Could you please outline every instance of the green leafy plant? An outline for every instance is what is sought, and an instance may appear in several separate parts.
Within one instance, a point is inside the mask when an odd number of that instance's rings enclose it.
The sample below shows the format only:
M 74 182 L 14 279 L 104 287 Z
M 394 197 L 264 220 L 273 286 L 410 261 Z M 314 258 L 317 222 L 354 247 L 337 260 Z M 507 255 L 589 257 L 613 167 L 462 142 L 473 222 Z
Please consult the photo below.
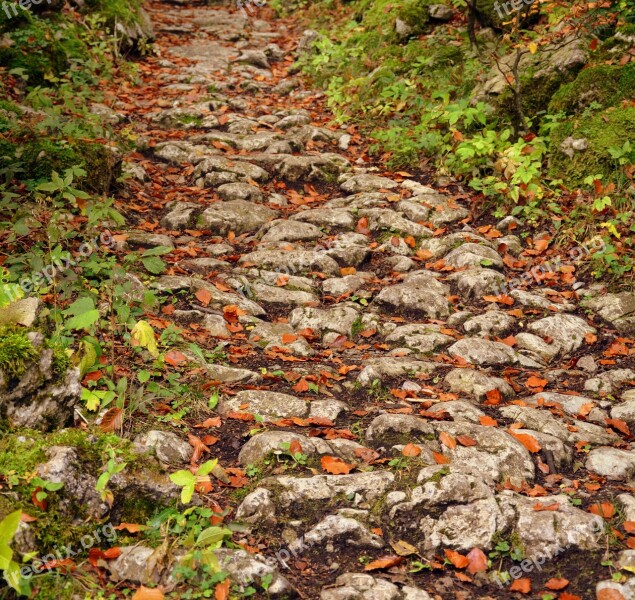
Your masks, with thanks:
M 177 485 L 181 487 L 181 501 L 184 505 L 190 503 L 194 493 L 196 484 L 210 481 L 209 475 L 218 464 L 218 460 L 214 459 L 204 463 L 198 467 L 195 474 L 188 470 L 180 470 L 170 475 L 170 480 Z

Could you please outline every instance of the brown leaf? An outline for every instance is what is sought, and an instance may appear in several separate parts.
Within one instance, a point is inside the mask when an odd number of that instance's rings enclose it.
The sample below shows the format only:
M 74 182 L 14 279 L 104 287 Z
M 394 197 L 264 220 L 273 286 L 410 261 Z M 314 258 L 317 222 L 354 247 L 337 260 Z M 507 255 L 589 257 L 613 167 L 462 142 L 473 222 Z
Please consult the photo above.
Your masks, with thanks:
M 201 288 L 196 291 L 195 296 L 203 306 L 208 306 L 212 299 L 212 295 L 210 291 L 203 288 Z
M 211 417 L 207 419 L 203 422 L 194 425 L 194 428 L 206 428 L 219 427 L 222 423 L 221 418 L 217 416 L 218 417 Z
M 558 511 L 560 508 L 560 504 L 556 502 L 549 504 L 545 504 L 538 502 L 533 506 L 533 510 L 536 511 Z
M 623 524 L 624 530 L 628 533 L 635 533 L 635 521 L 624 521 Z
M 622 594 L 617 590 L 610 588 L 605 588 L 597 592 L 596 600 L 626 600 Z M 571 596 L 570 598 L 564 600 L 574 600 Z M 561 600 L 563 597 L 563 595 L 560 595 Z
M 631 434 L 630 430 L 626 422 L 620 419 L 614 418 L 606 418 L 606 424 L 616 429 L 625 435 L 630 436 Z
M 292 455 L 294 455 L 298 453 L 302 454 L 303 451 L 301 443 L 297 440 L 295 439 L 290 442 L 289 451 Z
M 321 460 L 321 465 L 323 470 L 329 473 L 334 474 L 348 474 L 351 470 L 355 468 L 355 465 L 351 464 L 345 462 L 339 458 L 330 456 L 323 456 Z
M 123 422 L 123 409 L 116 407 L 112 407 L 104 414 L 101 421 L 99 426 L 102 431 L 107 432 L 113 432 L 121 429 Z
M 215 590 L 215 594 L 214 596 L 215 600 L 227 600 L 229 597 L 230 586 L 230 582 L 229 577 L 222 582 L 217 584 Z
M 450 459 L 441 453 L 433 451 L 432 453 L 434 459 L 437 464 L 448 464 L 450 463 Z
M 493 389 L 486 392 L 486 399 L 484 402 L 485 405 L 496 405 L 500 404 L 503 398 L 502 393 L 497 389 Z
M 463 446 L 469 447 L 471 446 L 475 446 L 478 444 L 477 441 L 470 437 L 466 435 L 460 435 L 455 439 Z
M 498 424 L 498 422 L 492 418 L 486 415 L 483 415 L 479 417 L 479 423 L 484 426 L 496 427 Z
M 364 571 L 370 571 L 388 568 L 395 566 L 401 563 L 404 559 L 400 556 L 387 556 L 373 561 L 365 566 Z
M 389 542 L 391 546 L 399 556 L 409 556 L 414 554 L 418 554 L 418 549 L 404 540 L 398 540 L 394 542 L 393 541 Z

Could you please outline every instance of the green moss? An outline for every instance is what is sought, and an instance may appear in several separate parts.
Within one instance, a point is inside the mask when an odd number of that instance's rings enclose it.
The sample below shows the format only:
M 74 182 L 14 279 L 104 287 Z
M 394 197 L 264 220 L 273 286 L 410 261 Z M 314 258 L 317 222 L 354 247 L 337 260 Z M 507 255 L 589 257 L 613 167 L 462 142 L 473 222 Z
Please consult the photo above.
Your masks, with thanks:
M 606 108 L 616 105 L 622 100 L 631 98 L 635 89 L 635 64 L 630 63 L 623 67 L 612 65 L 599 65 L 581 71 L 573 82 L 563 86 L 554 94 L 549 105 L 549 112 L 553 114 L 560 112 L 568 114 L 577 114 L 582 112 L 593 103 L 599 104 L 599 108 Z
M 0 369 L 11 378 L 18 378 L 25 372 L 28 366 L 39 354 L 27 337 L 26 332 L 5 327 L 0 329 Z
M 621 148 L 627 140 L 635 147 L 635 107 L 617 109 L 611 108 L 594 115 L 570 118 L 567 122 L 559 124 L 552 132 L 550 143 L 549 175 L 554 178 L 564 179 L 566 185 L 579 186 L 588 175 L 603 174 L 607 180 L 615 180 L 619 173 L 609 152 L 609 148 Z M 571 159 L 560 150 L 561 143 L 569 136 L 586 139 L 588 143 L 587 151 L 575 152 Z
M 138 0 L 127 0 L 125 3 L 120 0 L 87 0 L 85 4 L 85 10 L 99 13 L 105 18 L 109 25 L 119 22 L 128 25 L 139 22 L 139 10 L 141 7 L 141 2 Z

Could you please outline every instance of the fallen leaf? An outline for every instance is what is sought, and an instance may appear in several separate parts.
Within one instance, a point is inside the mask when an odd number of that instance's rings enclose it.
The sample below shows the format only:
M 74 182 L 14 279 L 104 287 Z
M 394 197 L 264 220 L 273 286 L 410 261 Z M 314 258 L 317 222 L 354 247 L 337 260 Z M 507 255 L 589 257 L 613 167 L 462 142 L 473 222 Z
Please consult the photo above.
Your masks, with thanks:
M 559 590 L 563 589 L 569 585 L 569 580 L 562 578 L 551 578 L 545 583 L 545 587 L 550 590 Z
M 524 594 L 528 594 L 531 590 L 531 583 L 529 578 L 523 578 L 515 580 L 510 587 L 510 591 L 518 592 Z
M 407 457 L 415 457 L 421 455 L 421 448 L 415 444 L 409 443 L 402 449 L 402 454 Z
M 466 435 L 459 435 L 456 439 L 462 446 L 469 447 L 478 445 L 477 441 L 470 437 Z
M 452 449 L 456 448 L 456 440 L 450 435 L 445 432 L 441 432 L 439 435 L 439 439 L 441 443 L 450 449 Z
M 161 600 L 165 597 L 163 591 L 159 588 L 148 588 L 142 585 L 139 588 L 132 597 L 132 600 Z
M 539 452 L 542 448 L 536 438 L 529 434 L 517 433 L 511 429 L 507 431 L 522 444 L 529 452 L 534 453 Z
M 467 567 L 470 563 L 469 559 L 465 556 L 455 551 L 449 549 L 445 549 L 445 555 L 447 559 L 451 562 L 453 566 L 459 569 L 463 569 Z
M 589 507 L 589 512 L 596 515 L 600 516 L 606 519 L 609 519 L 613 517 L 615 513 L 615 508 L 613 504 L 609 502 L 599 502 L 594 504 Z
M 230 582 L 229 577 L 222 582 L 216 585 L 215 592 L 214 596 L 215 600 L 227 600 L 229 597 L 230 586 Z
M 104 414 L 102 418 L 99 426 L 102 431 L 107 432 L 113 432 L 121 429 L 123 422 L 123 409 L 118 407 L 112 407 Z
M 611 426 L 629 437 L 631 434 L 630 430 L 626 422 L 620 419 L 614 418 L 607 418 L 605 422 L 607 425 Z
M 623 521 L 623 526 L 626 532 L 631 533 L 635 533 L 635 521 Z
M 475 547 L 467 554 L 467 558 L 469 562 L 467 569 L 468 573 L 473 575 L 479 572 L 488 570 L 488 561 L 487 557 L 481 549 Z
M 391 546 L 399 556 L 409 556 L 414 554 L 418 554 L 418 549 L 404 540 L 398 540 L 394 542 L 392 540 L 390 543 Z
M 323 456 L 321 460 L 321 465 L 323 470 L 329 473 L 334 474 L 348 474 L 351 470 L 355 468 L 355 465 L 351 464 L 345 462 L 339 458 L 330 456 Z
M 126 531 L 130 533 L 135 533 L 149 529 L 149 526 L 140 524 L 132 523 L 121 523 L 113 528 L 116 530 L 121 531 Z
M 164 358 L 166 363 L 172 366 L 177 366 L 188 360 L 186 355 L 181 352 L 177 350 L 171 350 L 166 353 Z
M 484 426 L 496 427 L 499 423 L 494 419 L 486 415 L 483 415 L 479 417 L 479 423 Z
M 201 288 L 196 291 L 195 296 L 203 306 L 208 306 L 212 299 L 212 295 L 210 291 L 203 288 Z
M 626 600 L 622 594 L 617 590 L 610 588 L 605 588 L 597 592 L 596 600 Z M 564 600 L 574 600 L 573 596 L 569 595 L 569 598 L 565 598 Z M 564 598 L 564 594 L 560 594 L 560 599 Z
M 388 568 L 395 566 L 401 563 L 404 559 L 400 556 L 388 556 L 376 560 L 371 562 L 365 566 L 364 571 L 370 571 Z

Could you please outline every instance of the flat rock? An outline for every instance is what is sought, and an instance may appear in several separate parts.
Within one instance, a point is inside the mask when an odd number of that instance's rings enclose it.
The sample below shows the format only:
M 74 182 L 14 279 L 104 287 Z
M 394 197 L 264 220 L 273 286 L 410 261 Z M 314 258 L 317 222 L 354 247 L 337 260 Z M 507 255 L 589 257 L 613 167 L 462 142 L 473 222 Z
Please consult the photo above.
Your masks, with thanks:
M 215 234 L 225 235 L 231 231 L 237 234 L 256 231 L 261 228 L 264 224 L 277 216 L 277 212 L 264 206 L 241 200 L 215 203 L 201 213 L 196 228 L 208 230 Z
M 581 302 L 582 306 L 590 309 L 598 314 L 607 323 L 622 333 L 631 333 L 635 332 L 635 293 L 631 292 L 624 292 L 615 294 L 606 294 L 590 299 L 586 299 Z
M 472 338 L 464 338 L 451 346 L 448 350 L 450 355 L 459 357 L 472 364 L 481 365 L 509 365 L 517 363 L 519 360 L 517 353 L 510 347 L 503 343 L 480 339 Z
M 589 454 L 585 465 L 588 470 L 612 480 L 631 480 L 635 472 L 635 452 L 609 447 L 602 447 L 592 450 Z
M 232 397 L 225 397 L 218 403 L 218 412 L 222 415 L 232 412 L 242 412 L 261 416 L 266 420 L 275 420 L 288 417 L 305 417 L 308 413 L 308 406 L 305 401 L 289 394 L 260 390 L 244 390 Z
M 485 398 L 487 393 L 492 390 L 499 390 L 504 397 L 511 397 L 514 393 L 513 389 L 504 379 L 496 377 L 489 376 L 473 369 L 462 368 L 458 368 L 450 371 L 445 377 L 445 381 L 452 392 L 474 396 L 477 400 L 481 400 Z

